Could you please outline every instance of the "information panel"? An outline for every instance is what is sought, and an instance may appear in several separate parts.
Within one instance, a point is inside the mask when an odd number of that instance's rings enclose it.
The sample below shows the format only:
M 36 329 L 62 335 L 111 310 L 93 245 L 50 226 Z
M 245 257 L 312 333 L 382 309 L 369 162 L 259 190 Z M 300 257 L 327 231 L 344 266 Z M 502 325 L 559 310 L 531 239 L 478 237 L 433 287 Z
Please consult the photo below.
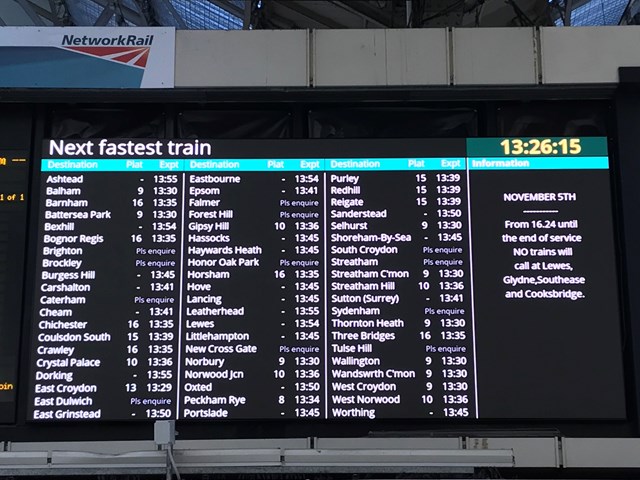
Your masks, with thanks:
M 372 140 L 348 141 L 49 140 L 45 143 L 39 183 L 39 229 L 37 239 L 36 303 L 33 308 L 29 409 L 31 420 L 264 419 L 324 419 L 337 420 L 479 418 L 625 418 L 620 337 L 620 319 L 606 138 L 557 138 L 551 139 Z

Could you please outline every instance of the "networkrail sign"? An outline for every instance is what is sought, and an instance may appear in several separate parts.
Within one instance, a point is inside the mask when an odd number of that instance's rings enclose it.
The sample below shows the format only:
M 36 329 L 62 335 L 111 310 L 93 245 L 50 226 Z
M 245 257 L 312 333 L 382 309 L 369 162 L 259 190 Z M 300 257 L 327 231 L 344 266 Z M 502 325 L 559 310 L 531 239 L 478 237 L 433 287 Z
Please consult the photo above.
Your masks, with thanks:
M 37 88 L 172 88 L 174 84 L 175 54 L 175 29 L 164 27 L 151 28 L 133 27 L 110 28 L 106 27 L 2 27 L 0 31 L 0 87 Z
M 152 46 L 154 35 L 150 34 L 145 36 L 133 35 L 121 35 L 109 37 L 105 36 L 78 36 L 70 34 L 71 35 L 64 35 L 62 39 L 62 46 L 130 46 Z

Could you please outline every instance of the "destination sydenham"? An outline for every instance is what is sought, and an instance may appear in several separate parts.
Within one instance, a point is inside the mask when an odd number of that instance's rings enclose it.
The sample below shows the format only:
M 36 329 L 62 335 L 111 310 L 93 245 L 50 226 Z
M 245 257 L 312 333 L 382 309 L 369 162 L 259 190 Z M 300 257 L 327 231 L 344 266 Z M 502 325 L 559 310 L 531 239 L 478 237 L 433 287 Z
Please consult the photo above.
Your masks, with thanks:
M 381 309 L 376 307 L 337 307 L 333 306 L 335 307 L 331 307 L 331 315 L 336 317 L 340 317 L 344 315 L 356 315 L 360 316 L 364 315 L 369 316 L 379 316 L 381 313 Z

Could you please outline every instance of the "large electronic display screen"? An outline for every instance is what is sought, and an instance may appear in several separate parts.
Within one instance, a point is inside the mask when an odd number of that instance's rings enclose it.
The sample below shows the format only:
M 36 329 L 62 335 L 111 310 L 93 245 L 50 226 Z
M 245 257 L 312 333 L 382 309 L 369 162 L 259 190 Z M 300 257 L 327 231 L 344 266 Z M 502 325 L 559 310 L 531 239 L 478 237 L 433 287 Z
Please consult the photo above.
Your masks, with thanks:
M 28 419 L 34 421 L 303 419 L 341 421 L 388 419 L 452 420 L 469 419 L 625 419 L 619 299 L 609 156 L 606 138 L 474 139 L 422 140 L 141 140 L 96 138 L 89 140 L 46 140 L 33 191 L 40 194 L 32 209 L 37 218 L 34 295 L 31 317 Z

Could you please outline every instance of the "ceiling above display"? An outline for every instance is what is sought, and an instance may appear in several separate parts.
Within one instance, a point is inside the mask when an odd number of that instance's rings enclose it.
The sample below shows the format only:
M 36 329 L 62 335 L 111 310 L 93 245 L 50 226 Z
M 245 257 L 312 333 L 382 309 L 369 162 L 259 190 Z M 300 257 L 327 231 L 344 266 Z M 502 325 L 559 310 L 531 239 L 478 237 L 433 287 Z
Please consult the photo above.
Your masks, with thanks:
M 224 30 L 239 29 L 307 29 L 477 27 L 560 26 L 588 26 L 634 24 L 640 7 L 640 1 L 630 0 L 139 0 L 138 0 L 9 0 L 0 4 L 0 25 L 73 26 L 173 26 L 179 29 Z

